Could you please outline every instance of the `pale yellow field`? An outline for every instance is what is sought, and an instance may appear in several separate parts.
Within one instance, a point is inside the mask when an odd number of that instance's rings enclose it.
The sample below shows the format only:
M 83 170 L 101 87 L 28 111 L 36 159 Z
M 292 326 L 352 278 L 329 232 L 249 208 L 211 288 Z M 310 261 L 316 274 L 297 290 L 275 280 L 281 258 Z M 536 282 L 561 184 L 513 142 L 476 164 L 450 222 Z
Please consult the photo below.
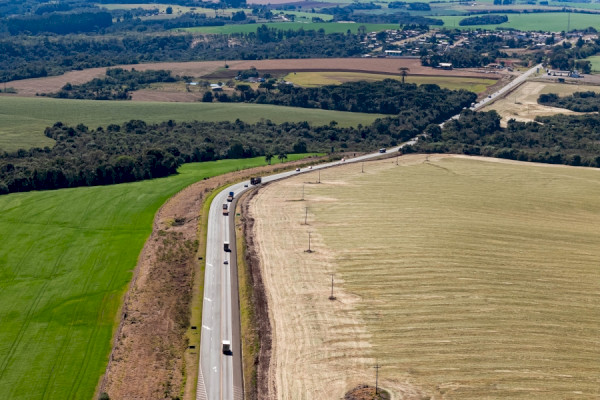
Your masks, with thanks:
M 593 91 L 600 92 L 600 86 L 584 85 L 562 84 L 550 82 L 528 81 L 504 98 L 496 101 L 483 109 L 482 111 L 496 110 L 502 117 L 501 125 L 505 126 L 508 120 L 513 119 L 520 121 L 532 121 L 538 116 L 545 116 L 557 114 L 583 114 L 566 109 L 541 105 L 536 102 L 540 94 L 556 93 L 562 96 L 569 95 L 579 91 Z
M 370 82 L 388 79 L 402 80 L 401 75 L 392 75 L 354 72 L 330 71 L 324 71 L 322 72 L 300 72 L 288 74 L 284 79 L 303 87 L 316 87 L 325 85 L 338 84 L 346 82 L 363 80 Z M 486 90 L 486 88 L 496 83 L 496 80 L 492 79 L 462 77 L 434 76 L 411 76 L 409 71 L 409 75 L 405 77 L 405 82 L 419 84 L 436 84 L 442 87 L 455 90 L 463 89 L 472 91 L 476 93 L 480 93 Z
M 588 399 L 600 397 L 600 217 L 600 170 L 461 157 L 416 155 L 400 157 L 399 167 L 391 159 L 363 165 L 346 165 L 321 172 L 321 184 L 304 183 L 317 181 L 317 171 L 263 187 L 251 203 L 273 329 L 274 356 L 271 361 L 271 387 L 280 399 L 337 399 L 357 383 L 374 384 L 376 359 L 381 365 L 379 382 L 397 398 L 468 399 Z M 331 273 L 335 276 L 335 301 L 328 301 Z M 313 254 L 306 253 L 310 231 Z M 308 206 L 308 225 L 302 224 Z

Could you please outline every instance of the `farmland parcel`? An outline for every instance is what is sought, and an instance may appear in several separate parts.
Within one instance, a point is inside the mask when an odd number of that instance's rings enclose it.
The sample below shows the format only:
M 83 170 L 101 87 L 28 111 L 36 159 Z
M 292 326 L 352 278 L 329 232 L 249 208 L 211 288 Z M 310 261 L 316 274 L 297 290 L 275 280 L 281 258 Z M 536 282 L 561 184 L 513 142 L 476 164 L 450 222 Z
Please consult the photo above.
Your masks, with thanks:
M 501 398 L 534 399 L 594 398 L 600 396 L 600 348 L 597 335 L 598 326 L 600 237 L 600 170 L 437 156 L 402 156 L 397 167 L 394 159 L 371 163 L 349 165 L 321 172 L 321 184 L 309 184 L 318 180 L 316 172 L 267 186 L 254 198 L 251 207 L 273 328 L 273 353 L 268 385 L 281 398 L 338 398 L 358 383 L 373 383 L 375 362 L 380 363 L 379 384 L 398 395 L 461 399 Z M 334 277 L 336 301 L 329 301 L 331 273 Z M 306 253 L 310 231 L 313 253 Z M 308 225 L 303 225 L 306 206 L 308 210 Z
M 15 194 L 0 196 L 0 369 L 0 392 L 2 399 L 90 399 L 106 366 L 113 329 L 118 322 L 116 313 L 141 249 L 152 228 L 154 213 L 166 199 L 188 185 L 204 178 L 236 170 L 266 164 L 262 158 L 187 164 L 179 169 L 179 174 L 171 177 L 127 184 Z

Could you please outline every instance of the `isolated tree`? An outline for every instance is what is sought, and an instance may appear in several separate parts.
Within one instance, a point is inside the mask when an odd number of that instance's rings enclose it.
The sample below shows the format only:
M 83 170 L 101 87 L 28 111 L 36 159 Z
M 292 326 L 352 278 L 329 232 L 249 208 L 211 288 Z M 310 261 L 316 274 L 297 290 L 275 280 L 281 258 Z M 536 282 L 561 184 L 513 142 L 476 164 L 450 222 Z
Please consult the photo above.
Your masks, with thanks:
M 208 91 L 204 93 L 202 100 L 202 102 L 212 102 L 213 100 L 213 95 L 211 91 Z
M 281 162 L 282 162 L 286 159 L 288 158 L 287 154 L 283 153 L 285 152 L 279 152 L 281 153 L 277 156 L 280 161 Z
M 401 71 L 400 74 L 402 78 L 402 84 L 406 83 L 405 82 L 405 78 L 408 74 L 408 72 L 410 69 L 406 67 L 400 67 L 399 70 Z
M 167 14 L 171 15 L 173 12 L 173 8 L 170 6 L 166 8 L 166 14 Z
M 270 165 L 271 165 L 272 157 L 273 159 L 273 154 L 269 152 L 268 151 L 265 155 L 265 161 Z

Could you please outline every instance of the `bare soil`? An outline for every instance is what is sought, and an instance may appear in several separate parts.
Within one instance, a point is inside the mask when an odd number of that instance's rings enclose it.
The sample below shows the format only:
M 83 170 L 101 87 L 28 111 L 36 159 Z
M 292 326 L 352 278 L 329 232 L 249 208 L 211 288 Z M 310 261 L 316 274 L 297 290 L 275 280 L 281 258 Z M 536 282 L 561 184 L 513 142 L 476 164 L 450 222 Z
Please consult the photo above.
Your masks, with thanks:
M 199 343 L 188 343 L 185 333 L 189 325 L 193 276 L 202 271 L 196 258 L 199 213 L 206 197 L 211 191 L 228 183 L 304 164 L 318 159 L 306 159 L 293 162 L 238 171 L 198 182 L 186 188 L 171 198 L 160 208 L 155 217 L 152 232 L 141 253 L 128 291 L 125 296 L 119 325 L 113 340 L 113 346 L 106 372 L 99 385 L 98 393 L 107 392 L 112 400 L 151 399 L 172 399 L 184 392 L 196 391 L 194 386 L 189 384 L 183 389 L 184 376 L 193 377 L 197 372 L 197 357 L 184 357 L 188 345 L 198 346 Z M 194 379 L 187 379 L 188 383 Z
M 330 59 L 293 59 L 271 60 L 253 60 L 249 61 L 239 60 L 227 61 L 228 69 L 224 69 L 225 61 L 181 62 L 166 62 L 122 65 L 109 68 L 121 67 L 129 69 L 134 68 L 139 71 L 163 69 L 172 71 L 174 75 L 201 77 L 207 76 L 216 79 L 233 77 L 239 71 L 256 67 L 261 73 L 286 74 L 290 72 L 313 71 L 330 71 L 363 72 L 390 74 L 397 74 L 400 67 L 408 67 L 410 75 L 458 76 L 462 77 L 499 78 L 497 74 L 491 75 L 475 69 L 464 69 L 444 70 L 421 66 L 419 59 L 367 58 L 332 58 Z M 15 88 L 18 96 L 32 97 L 39 93 L 50 93 L 59 91 L 66 83 L 80 84 L 105 76 L 106 68 L 93 68 L 77 71 L 71 71 L 59 76 L 27 79 L 7 82 L 5 86 Z M 161 101 L 192 101 L 193 96 L 181 94 L 177 95 L 161 92 L 156 97 Z M 149 100 L 149 94 L 144 90 L 143 93 L 134 96 L 134 100 Z
M 367 385 L 360 385 L 346 393 L 343 400 L 389 400 L 390 398 L 389 394 L 385 391 L 380 389 L 376 389 L 375 387 Z

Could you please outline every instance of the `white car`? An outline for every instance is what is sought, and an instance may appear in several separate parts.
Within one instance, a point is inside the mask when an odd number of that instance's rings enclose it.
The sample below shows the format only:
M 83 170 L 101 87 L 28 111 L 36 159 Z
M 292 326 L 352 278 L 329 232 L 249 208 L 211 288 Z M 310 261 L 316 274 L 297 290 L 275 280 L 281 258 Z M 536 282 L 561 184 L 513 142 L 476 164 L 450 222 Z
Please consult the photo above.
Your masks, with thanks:
M 296 168 L 296 170 L 294 171 L 299 172 L 300 170 L 300 168 Z

